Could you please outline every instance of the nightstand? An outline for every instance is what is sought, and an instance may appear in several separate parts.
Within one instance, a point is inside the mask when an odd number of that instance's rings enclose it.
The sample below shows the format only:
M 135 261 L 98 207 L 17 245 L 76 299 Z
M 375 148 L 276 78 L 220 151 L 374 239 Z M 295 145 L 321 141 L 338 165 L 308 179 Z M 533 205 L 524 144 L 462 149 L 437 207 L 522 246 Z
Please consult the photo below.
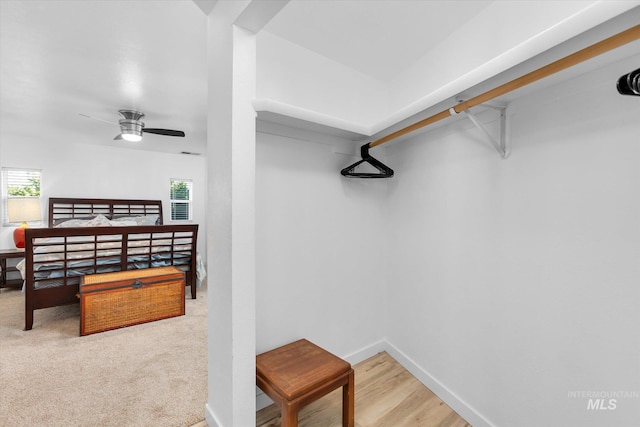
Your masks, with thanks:
M 15 266 L 7 267 L 7 259 L 12 258 L 24 258 L 24 249 L 0 249 L 0 288 L 10 287 L 14 287 L 18 288 L 22 286 L 24 280 L 20 279 L 7 279 L 7 273 L 14 272 L 18 271 Z

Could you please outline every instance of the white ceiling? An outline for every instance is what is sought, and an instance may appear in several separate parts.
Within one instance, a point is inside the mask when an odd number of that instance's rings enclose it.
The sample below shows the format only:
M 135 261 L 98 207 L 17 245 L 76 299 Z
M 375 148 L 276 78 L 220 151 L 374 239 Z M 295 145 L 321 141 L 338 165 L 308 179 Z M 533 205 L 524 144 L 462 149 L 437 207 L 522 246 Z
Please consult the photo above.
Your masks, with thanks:
M 48 0 L 11 1 L 1 0 L 0 5 L 0 83 L 1 95 L 0 108 L 3 144 L 10 143 L 17 135 L 49 141 L 64 140 L 126 147 L 132 143 L 112 140 L 118 133 L 118 108 L 138 109 L 146 114 L 144 121 L 147 127 L 183 130 L 187 136 L 182 138 L 145 134 L 144 140 L 134 146 L 144 149 L 174 152 L 187 151 L 203 153 L 206 145 L 206 17 L 192 1 L 108 1 Z M 80 113 L 116 123 L 111 124 L 85 118 Z
M 62 140 L 172 152 L 206 153 L 206 16 L 192 0 L 31 0 L 25 1 L 1 0 L 0 4 L 1 122 L 3 140 L 9 142 L 17 136 L 50 141 Z M 419 57 L 485 6 L 487 1 L 391 1 L 293 0 L 264 29 L 381 80 L 387 80 Z M 112 140 L 120 132 L 117 125 L 89 119 L 80 114 L 117 123 L 119 118 L 117 110 L 123 108 L 138 109 L 146 114 L 145 126 L 184 130 L 186 138 L 178 138 L 145 134 L 143 142 L 135 144 Z M 408 44 L 406 40 L 421 40 Z
M 265 26 L 265 30 L 317 53 L 385 82 L 391 79 L 414 63 L 433 47 L 440 43 L 491 3 L 491 1 L 471 0 L 431 0 L 427 1 L 405 0 L 383 1 L 361 1 L 293 0 Z
M 212 0 L 145 0 L 0 0 L 0 136 L 4 145 L 23 137 L 49 141 L 67 141 L 172 152 L 206 153 L 207 75 L 206 42 L 206 17 L 201 8 L 203 3 L 213 4 Z M 267 26 L 265 30 L 383 81 L 387 81 L 409 66 L 466 22 L 486 8 L 490 1 L 368 0 L 291 0 Z M 146 114 L 145 126 L 183 130 L 187 138 L 179 138 L 146 134 L 143 141 L 134 145 L 113 139 L 119 132 L 118 125 L 85 118 L 81 114 L 116 123 L 119 117 L 117 111 L 123 108 L 138 109 Z

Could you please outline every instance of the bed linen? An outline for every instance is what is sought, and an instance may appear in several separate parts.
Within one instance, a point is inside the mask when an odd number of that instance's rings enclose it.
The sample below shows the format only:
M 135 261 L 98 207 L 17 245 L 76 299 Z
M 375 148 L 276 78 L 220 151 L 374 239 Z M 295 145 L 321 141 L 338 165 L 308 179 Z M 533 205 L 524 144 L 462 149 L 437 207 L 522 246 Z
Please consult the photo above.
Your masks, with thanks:
M 42 238 L 35 240 L 36 246 L 33 257 L 35 281 L 34 289 L 58 286 L 62 285 L 62 277 L 79 277 L 89 274 L 119 271 L 123 249 L 122 235 L 108 236 L 81 236 Z M 173 238 L 167 233 L 144 233 L 136 236 L 136 240 L 127 242 L 126 254 L 127 262 L 131 269 L 138 269 L 173 266 L 183 270 L 189 269 L 191 264 L 191 238 Z M 69 221 L 74 226 L 95 226 L 98 222 L 105 226 L 133 226 L 150 222 L 143 220 L 139 222 L 121 220 L 111 221 L 103 217 L 106 222 L 93 220 Z M 196 266 L 197 284 L 198 288 L 207 275 L 201 255 L 197 253 Z M 25 265 L 27 261 L 23 259 L 16 266 L 24 280 L 26 276 Z M 76 281 L 68 281 L 68 284 L 80 283 Z M 96 259 L 97 269 L 93 266 Z

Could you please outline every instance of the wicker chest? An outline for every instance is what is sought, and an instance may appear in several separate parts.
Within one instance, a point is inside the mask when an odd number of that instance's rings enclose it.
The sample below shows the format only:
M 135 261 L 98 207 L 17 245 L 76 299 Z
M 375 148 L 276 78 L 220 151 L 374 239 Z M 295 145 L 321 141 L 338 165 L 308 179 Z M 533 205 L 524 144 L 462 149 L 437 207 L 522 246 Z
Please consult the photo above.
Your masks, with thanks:
M 80 335 L 86 335 L 147 322 L 178 316 L 185 314 L 185 300 L 184 289 L 185 285 L 184 272 L 174 267 L 154 268 L 88 275 L 81 278 L 79 295 L 81 307 Z

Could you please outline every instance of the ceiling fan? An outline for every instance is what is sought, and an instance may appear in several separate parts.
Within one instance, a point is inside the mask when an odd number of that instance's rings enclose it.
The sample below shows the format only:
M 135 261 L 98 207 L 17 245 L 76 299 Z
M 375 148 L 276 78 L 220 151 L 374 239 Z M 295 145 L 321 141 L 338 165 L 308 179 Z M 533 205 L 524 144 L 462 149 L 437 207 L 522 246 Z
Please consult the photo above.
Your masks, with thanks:
M 142 140 L 142 133 L 149 133 L 168 136 L 181 137 L 185 137 L 184 131 L 156 128 L 147 128 L 142 120 L 145 116 L 145 114 L 136 110 L 123 109 L 118 111 L 122 118 L 118 122 L 120 127 L 121 133 L 114 138 L 114 140 L 124 140 L 132 142 L 138 142 Z M 112 123 L 105 120 L 99 119 L 83 114 L 81 114 L 82 116 L 110 123 Z

